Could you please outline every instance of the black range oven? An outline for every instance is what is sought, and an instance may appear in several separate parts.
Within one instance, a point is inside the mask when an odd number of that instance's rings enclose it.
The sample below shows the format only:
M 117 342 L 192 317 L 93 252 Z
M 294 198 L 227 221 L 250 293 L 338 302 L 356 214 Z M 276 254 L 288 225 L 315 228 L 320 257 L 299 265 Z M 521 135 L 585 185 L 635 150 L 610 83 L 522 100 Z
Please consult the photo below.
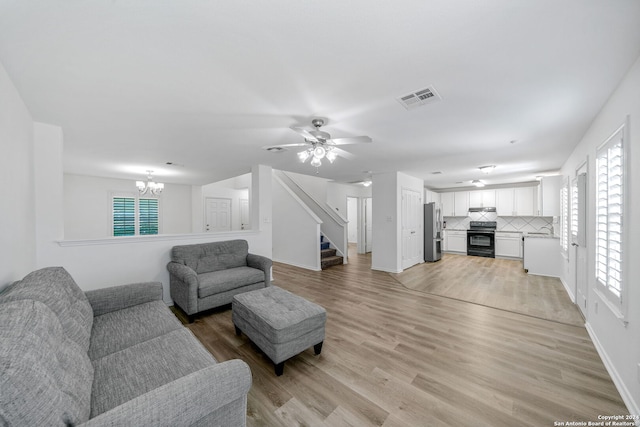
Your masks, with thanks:
M 497 221 L 471 221 L 469 229 L 467 231 L 467 255 L 474 256 L 478 256 L 495 258 L 495 232 L 497 225 Z

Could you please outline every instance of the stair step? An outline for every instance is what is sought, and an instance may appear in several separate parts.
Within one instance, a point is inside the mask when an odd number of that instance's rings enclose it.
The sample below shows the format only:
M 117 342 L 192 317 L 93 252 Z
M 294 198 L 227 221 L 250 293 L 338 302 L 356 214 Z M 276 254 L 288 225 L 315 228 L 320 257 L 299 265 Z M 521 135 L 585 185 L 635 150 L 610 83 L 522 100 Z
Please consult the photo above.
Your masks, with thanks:
M 336 256 L 336 249 L 322 249 L 321 252 L 321 258 L 326 258 L 334 256 Z
M 322 258 L 321 263 L 321 267 L 323 270 L 332 266 L 336 265 L 340 265 L 344 263 L 344 258 L 341 256 L 329 256 L 331 257 Z

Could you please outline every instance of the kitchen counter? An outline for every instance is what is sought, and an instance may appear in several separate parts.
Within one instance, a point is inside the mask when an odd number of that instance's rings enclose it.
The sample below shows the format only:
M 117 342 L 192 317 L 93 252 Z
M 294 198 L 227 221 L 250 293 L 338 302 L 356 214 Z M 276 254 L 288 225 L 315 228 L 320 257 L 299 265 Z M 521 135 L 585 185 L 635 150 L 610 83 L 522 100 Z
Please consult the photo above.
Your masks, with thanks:
M 523 265 L 525 270 L 530 274 L 555 277 L 559 277 L 561 272 L 561 259 L 560 252 L 559 237 L 551 235 L 542 235 L 536 234 L 530 235 L 524 234 L 524 244 Z

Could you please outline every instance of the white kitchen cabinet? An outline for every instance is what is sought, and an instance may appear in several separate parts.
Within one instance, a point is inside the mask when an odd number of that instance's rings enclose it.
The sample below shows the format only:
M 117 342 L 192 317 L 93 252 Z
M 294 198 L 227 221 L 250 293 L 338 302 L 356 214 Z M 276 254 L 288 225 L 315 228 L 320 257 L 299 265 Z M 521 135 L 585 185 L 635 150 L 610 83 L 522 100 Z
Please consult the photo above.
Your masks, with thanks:
M 515 197 L 514 188 L 506 188 L 502 189 L 496 189 L 496 208 L 497 216 L 515 216 Z
M 468 216 L 469 206 L 469 191 L 459 191 L 454 193 L 454 208 L 455 216 L 464 217 Z
M 496 257 L 518 258 L 522 258 L 522 233 L 506 232 L 495 232 L 495 253 Z
M 446 192 L 444 193 L 440 193 L 440 201 L 442 205 L 442 216 L 455 216 L 454 199 L 454 192 Z
M 529 237 L 525 236 L 524 243 L 523 265 L 525 270 L 530 274 L 555 277 L 559 277 L 562 269 L 560 250 L 559 238 L 551 237 Z
M 518 187 L 514 189 L 515 209 L 515 216 L 537 216 L 537 196 L 536 187 Z
M 466 230 L 445 230 L 445 251 L 450 252 L 461 253 L 466 254 L 467 250 L 467 235 Z
M 427 189 L 425 189 L 425 193 L 424 197 L 425 203 L 432 203 L 430 202 L 440 203 L 440 194 Z
M 496 190 L 477 190 L 475 191 L 469 191 L 469 207 L 473 208 L 482 207 L 496 207 Z
M 562 184 L 563 177 L 559 175 L 557 176 L 543 177 L 540 185 L 538 199 L 540 214 L 542 216 L 560 216 L 560 191 Z

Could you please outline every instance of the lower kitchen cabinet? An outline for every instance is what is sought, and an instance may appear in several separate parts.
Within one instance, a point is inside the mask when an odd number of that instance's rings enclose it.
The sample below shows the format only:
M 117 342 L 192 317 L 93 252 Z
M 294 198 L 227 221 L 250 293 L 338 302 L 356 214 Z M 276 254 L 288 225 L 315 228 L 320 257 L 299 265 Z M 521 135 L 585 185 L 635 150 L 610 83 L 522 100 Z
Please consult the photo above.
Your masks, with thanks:
M 451 230 L 447 229 L 445 232 L 445 251 L 449 252 L 460 253 L 466 254 L 467 250 L 467 235 L 466 230 Z
M 522 233 L 496 232 L 495 235 L 495 257 L 522 258 Z

